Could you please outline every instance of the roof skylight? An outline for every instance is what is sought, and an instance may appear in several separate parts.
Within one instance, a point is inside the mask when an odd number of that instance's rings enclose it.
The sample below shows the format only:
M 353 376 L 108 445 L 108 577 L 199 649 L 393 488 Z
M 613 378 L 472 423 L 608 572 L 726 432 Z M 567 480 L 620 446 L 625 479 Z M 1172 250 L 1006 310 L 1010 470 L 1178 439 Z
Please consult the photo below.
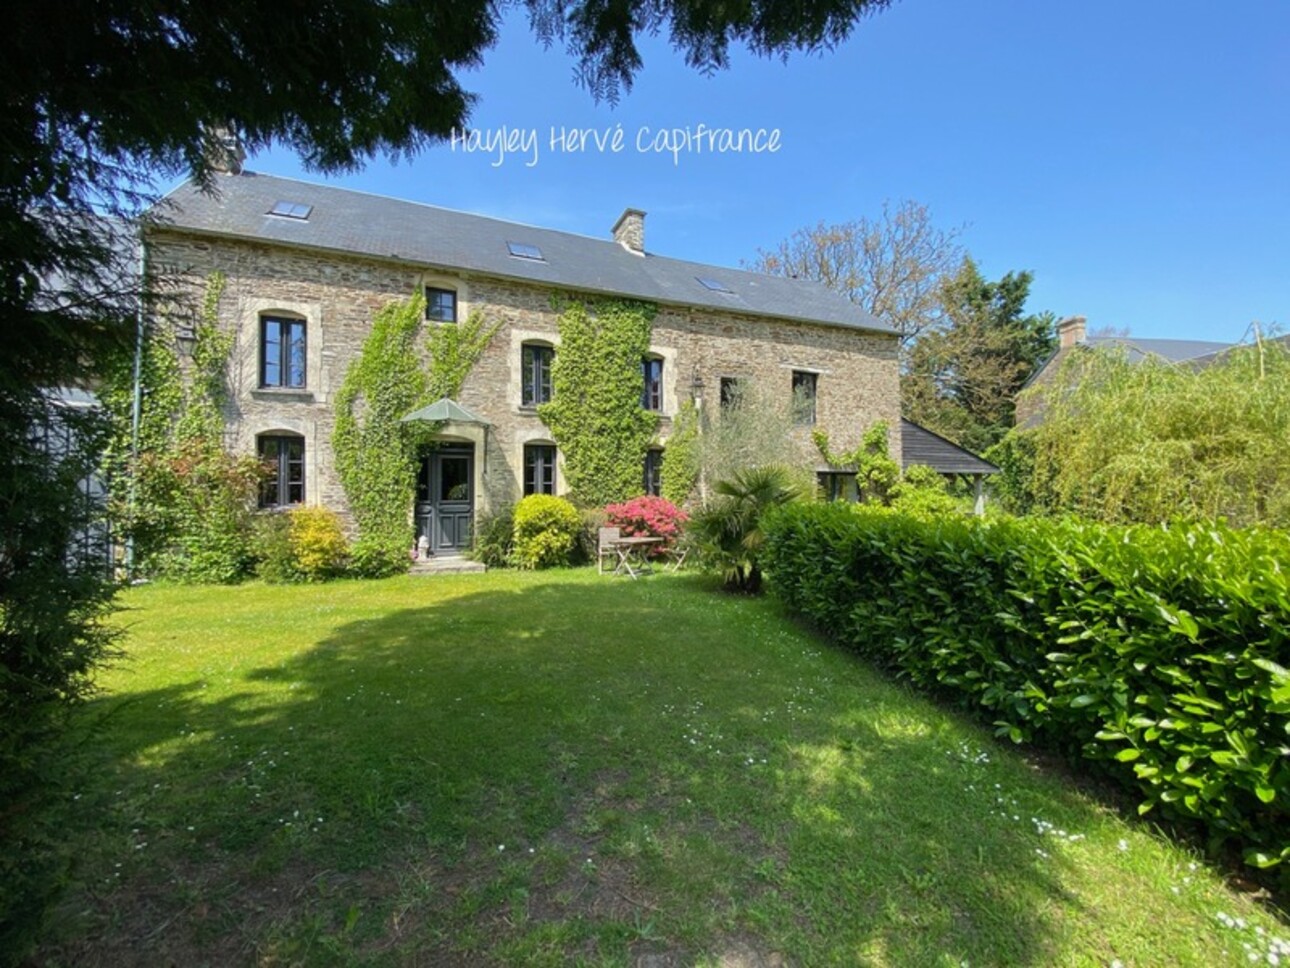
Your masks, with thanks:
M 509 252 L 511 256 L 536 261 L 545 261 L 540 249 L 536 246 L 531 244 L 509 241 L 506 243 Z
M 733 294 L 733 290 L 728 287 L 724 282 L 707 277 L 696 277 L 697 281 L 706 288 L 712 291 Z
M 300 220 L 308 220 L 313 206 L 307 204 L 283 200 L 278 200 L 267 214 Z

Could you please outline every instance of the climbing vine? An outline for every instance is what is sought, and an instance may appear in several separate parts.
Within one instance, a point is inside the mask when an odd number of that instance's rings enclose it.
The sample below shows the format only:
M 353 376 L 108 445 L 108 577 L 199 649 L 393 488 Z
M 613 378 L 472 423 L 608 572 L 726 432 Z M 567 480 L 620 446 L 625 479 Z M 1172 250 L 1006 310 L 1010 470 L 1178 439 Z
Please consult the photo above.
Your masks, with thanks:
M 889 504 L 892 489 L 901 478 L 900 464 L 889 455 L 888 438 L 889 432 L 888 425 L 882 421 L 877 421 L 865 431 L 857 448 L 849 452 L 835 452 L 831 450 L 829 437 L 826 431 L 818 428 L 812 431 L 811 437 L 825 463 L 836 469 L 856 470 L 857 486 L 860 500 Z
M 422 428 L 403 424 L 400 419 L 425 401 L 428 379 L 416 344 L 424 313 L 424 297 L 418 293 L 408 300 L 389 303 L 377 313 L 359 356 L 350 365 L 335 399 L 336 417 L 333 444 L 337 470 L 359 532 L 351 557 L 357 573 L 375 576 L 405 571 L 413 533 L 409 513 L 415 494 L 416 447 L 427 440 Z
M 558 324 L 561 343 L 552 367 L 553 401 L 538 406 L 538 414 L 549 428 L 563 456 L 565 475 L 573 501 L 586 506 L 600 506 L 641 494 L 644 456 L 657 431 L 658 415 L 641 408 L 642 379 L 641 362 L 648 351 L 655 306 L 624 300 L 605 300 L 591 306 L 576 300 L 562 306 Z
M 223 448 L 224 407 L 228 399 L 227 370 L 234 337 L 218 325 L 218 306 L 225 287 L 225 276 L 216 272 L 207 278 L 201 307 L 195 322 L 190 359 L 185 367 L 178 352 L 174 322 L 163 313 L 159 325 L 151 325 L 141 345 L 139 379 L 141 397 L 137 456 L 132 445 L 133 356 L 123 356 L 100 394 L 106 410 L 112 415 L 115 431 L 108 453 L 111 502 L 118 531 L 134 542 L 136 570 L 194 582 L 233 582 L 245 576 L 251 565 L 251 515 L 261 470 L 253 457 L 234 457 Z
M 476 313 L 460 324 L 439 325 L 427 331 L 423 353 L 417 345 L 426 306 L 420 293 L 406 300 L 393 302 L 378 312 L 358 358 L 350 364 L 336 398 L 336 422 L 333 441 L 337 470 L 359 533 L 351 555 L 355 572 L 376 577 L 405 571 L 414 534 L 410 513 L 415 494 L 418 453 L 432 442 L 440 427 L 430 423 L 406 424 L 401 419 L 415 409 L 441 397 L 456 398 L 465 379 L 495 335 L 500 324 L 489 324 Z
M 432 401 L 445 397 L 457 399 L 466 378 L 488 347 L 502 325 L 500 321 L 488 323 L 480 313 L 471 313 L 463 323 L 432 326 L 427 333 L 426 346 L 428 361 L 427 396 Z

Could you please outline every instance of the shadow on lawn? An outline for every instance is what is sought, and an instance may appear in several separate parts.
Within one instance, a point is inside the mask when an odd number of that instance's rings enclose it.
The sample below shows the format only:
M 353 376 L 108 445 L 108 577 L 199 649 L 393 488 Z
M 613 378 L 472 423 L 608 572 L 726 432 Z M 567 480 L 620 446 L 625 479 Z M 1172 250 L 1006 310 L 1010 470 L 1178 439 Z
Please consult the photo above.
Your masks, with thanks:
M 48 956 L 84 964 L 122 964 L 386 958 L 442 964 L 656 955 L 656 964 L 681 964 L 735 945 L 800 961 L 859 960 L 924 963 L 935 953 L 952 962 L 1029 964 L 1058 960 L 1073 902 L 1061 886 L 1059 866 L 1036 865 L 1032 841 L 1005 825 L 980 822 L 986 812 L 965 791 L 966 769 L 952 757 L 947 714 L 826 655 L 764 602 L 717 600 L 691 581 L 572 583 L 555 580 L 508 591 L 478 591 L 463 581 L 456 596 L 335 627 L 291 660 L 251 670 L 242 690 L 213 699 L 201 680 L 97 702 L 106 750 L 102 789 L 92 803 L 100 829 L 75 906 L 92 913 L 66 922 Z M 287 589 L 282 607 L 299 606 L 327 590 Z

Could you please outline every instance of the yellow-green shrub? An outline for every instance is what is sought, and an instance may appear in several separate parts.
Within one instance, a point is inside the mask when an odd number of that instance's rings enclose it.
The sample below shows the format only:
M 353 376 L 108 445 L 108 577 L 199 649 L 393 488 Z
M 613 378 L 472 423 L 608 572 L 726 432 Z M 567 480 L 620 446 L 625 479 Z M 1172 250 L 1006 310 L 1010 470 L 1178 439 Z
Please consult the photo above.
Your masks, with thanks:
M 321 507 L 301 507 L 290 511 L 289 539 L 295 566 L 306 580 L 323 580 L 340 574 L 343 570 L 348 549 L 339 518 L 335 512 Z
M 531 569 L 567 565 L 581 529 L 581 518 L 576 508 L 567 500 L 549 495 L 528 495 L 515 506 L 512 558 L 517 567 Z
M 325 580 L 343 573 L 348 553 L 348 548 L 337 514 L 324 508 L 302 507 L 283 513 L 274 512 L 262 515 L 256 526 L 255 550 L 259 561 L 257 573 L 265 581 L 273 583 Z

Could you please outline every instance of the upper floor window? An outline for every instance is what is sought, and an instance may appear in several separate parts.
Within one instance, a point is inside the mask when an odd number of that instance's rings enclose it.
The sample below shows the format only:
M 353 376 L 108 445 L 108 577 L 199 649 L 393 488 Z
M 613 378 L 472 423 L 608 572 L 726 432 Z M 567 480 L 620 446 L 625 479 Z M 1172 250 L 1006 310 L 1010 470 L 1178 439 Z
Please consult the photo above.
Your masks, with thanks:
M 426 302 L 426 320 L 450 323 L 457 323 L 457 295 L 456 290 L 429 287 L 425 289 Z
M 663 450 L 656 448 L 650 448 L 646 453 L 644 464 L 644 474 L 643 485 L 645 494 L 653 496 L 661 496 L 661 472 L 663 460 Z
M 300 389 L 306 387 L 306 324 L 303 319 L 265 315 L 261 317 L 260 386 L 265 387 L 274 387 Z
M 529 444 L 524 447 L 524 494 L 555 494 L 556 447 L 545 444 Z
M 261 507 L 282 507 L 303 504 L 305 496 L 304 455 L 304 438 L 293 435 L 264 435 L 257 438 L 257 454 L 266 467 L 266 476 L 261 485 L 259 503 Z
M 816 405 L 818 374 L 806 371 L 793 371 L 791 381 L 793 414 L 795 423 L 802 425 L 812 425 L 816 423 Z
M 521 350 L 521 405 L 526 406 L 533 406 L 550 401 L 552 394 L 552 381 L 551 374 L 554 352 L 551 346 L 525 343 Z
M 641 403 L 643 409 L 653 411 L 662 411 L 662 384 L 663 360 L 656 357 L 647 357 L 642 360 L 643 385 Z
M 720 377 L 720 405 L 723 410 L 737 408 L 743 401 L 745 394 L 744 380 L 737 377 Z

